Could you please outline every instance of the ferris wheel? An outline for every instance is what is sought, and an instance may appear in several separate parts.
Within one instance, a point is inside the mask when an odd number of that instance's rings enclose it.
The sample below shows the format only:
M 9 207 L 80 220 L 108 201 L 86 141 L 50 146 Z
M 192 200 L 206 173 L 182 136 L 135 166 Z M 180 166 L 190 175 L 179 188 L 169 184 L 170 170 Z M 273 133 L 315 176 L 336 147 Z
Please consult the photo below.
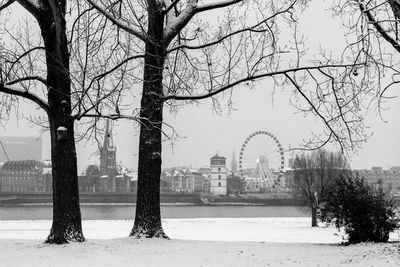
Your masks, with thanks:
M 256 131 L 249 135 L 244 142 L 241 148 L 239 156 L 239 173 L 246 182 L 246 192 L 258 192 L 274 188 L 280 186 L 283 175 L 284 165 L 284 154 L 282 146 L 277 138 L 272 133 L 265 131 Z

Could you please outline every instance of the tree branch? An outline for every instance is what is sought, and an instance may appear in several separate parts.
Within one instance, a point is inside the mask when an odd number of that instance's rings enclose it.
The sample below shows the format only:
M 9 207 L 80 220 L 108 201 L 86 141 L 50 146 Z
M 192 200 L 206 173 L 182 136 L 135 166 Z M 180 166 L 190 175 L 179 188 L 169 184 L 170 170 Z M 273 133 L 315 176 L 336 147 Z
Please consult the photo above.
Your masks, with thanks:
M 26 0 L 17 0 L 17 2 L 25 8 L 30 13 L 37 19 L 39 19 L 39 3 L 38 1 Z
M 253 75 L 243 78 L 214 90 L 211 91 L 205 94 L 194 96 L 189 96 L 168 95 L 164 97 L 164 101 L 171 100 L 199 100 L 207 98 L 216 95 L 244 82 L 256 80 L 261 78 L 274 76 L 279 75 L 284 75 L 288 73 L 306 70 L 315 70 L 327 68 L 347 68 L 357 66 L 361 66 L 364 64 L 332 64 L 330 65 L 326 65 L 306 67 L 302 67 L 271 72 L 261 74 L 257 75 Z
M 202 5 L 197 7 L 196 12 L 197 13 L 203 12 L 205 11 L 212 10 L 216 9 L 230 6 L 244 1 L 245 0 L 225 0 L 227 1 L 222 1 L 206 4 Z
M 371 13 L 370 10 L 366 9 L 363 4 L 359 4 L 359 9 L 360 7 L 361 12 L 365 14 L 368 20 L 375 28 L 384 39 L 388 42 L 399 52 L 400 52 L 400 47 L 399 43 L 397 43 L 395 39 L 388 35 L 385 29 L 381 26 L 380 26 L 379 22 L 375 20 L 375 19 Z
M 164 38 L 166 41 L 166 45 L 168 45 L 171 40 L 176 36 L 178 35 L 180 31 L 184 28 L 196 13 L 197 4 L 197 0 L 188 0 L 187 4 L 184 10 L 180 13 L 178 17 L 174 18 L 173 20 L 169 20 L 164 30 Z
M 120 114 L 105 114 L 97 113 L 95 114 L 89 114 L 79 115 L 77 114 L 72 117 L 78 120 L 79 120 L 83 118 L 107 118 L 112 120 L 125 119 L 133 120 L 139 122 L 140 122 L 141 118 L 139 117 L 132 116 Z
M 0 12 L 8 7 L 13 3 L 16 1 L 14 0 L 10 0 L 8 1 L 4 4 L 1 6 L 0 7 Z
M 36 50 L 45 50 L 45 48 L 40 46 L 41 47 L 35 47 L 26 51 L 22 54 L 15 60 L 12 63 L 7 73 L 8 76 L 11 72 L 16 63 L 17 63 L 24 57 L 32 52 Z
M 1 92 L 12 95 L 19 96 L 28 99 L 32 101 L 41 107 L 46 113 L 50 112 L 48 103 L 47 102 L 38 96 L 26 90 L 10 85 L 0 84 L 0 92 Z
M 93 78 L 90 83 L 87 87 L 86 90 L 87 90 L 92 86 L 94 82 L 99 80 L 103 78 L 109 74 L 113 72 L 123 65 L 134 59 L 144 58 L 144 55 L 136 55 L 127 58 L 120 62 L 116 65 L 110 69 L 94 77 Z
M 221 8 L 230 6 L 239 3 L 245 0 L 229 0 L 206 4 L 199 6 L 197 4 L 199 0 L 188 0 L 185 9 L 180 13 L 178 17 L 177 17 L 171 21 L 169 21 L 164 31 L 164 37 L 167 44 L 184 28 L 195 14 L 206 11 Z M 176 1 L 169 6 L 174 5 Z
M 147 38 L 145 35 L 138 31 L 132 28 L 127 24 L 124 22 L 120 20 L 115 18 L 111 15 L 103 8 L 98 5 L 91 0 L 85 0 L 88 2 L 99 12 L 102 14 L 113 23 L 118 27 L 121 29 L 145 42 L 146 42 Z
M 6 83 L 6 85 L 11 85 L 24 81 L 36 80 L 40 82 L 46 86 L 48 86 L 47 80 L 44 78 L 40 76 L 26 76 L 28 77 L 19 78 L 12 81 Z
M 180 0 L 175 0 L 164 10 L 163 11 L 164 16 L 166 14 L 179 3 L 177 2 L 180 2 Z
M 327 126 L 330 131 L 334 136 L 337 141 L 339 141 L 341 147 L 342 152 L 344 149 L 339 137 L 335 131 L 333 130 L 331 126 L 325 118 L 318 110 L 310 100 L 304 93 L 301 89 L 299 85 L 286 73 L 284 73 L 285 77 L 291 82 L 296 89 L 303 97 L 308 103 L 317 115 L 319 117 L 323 120 L 325 125 Z
M 191 49 L 189 50 L 201 49 L 210 46 L 215 45 L 223 41 L 228 38 L 232 37 L 238 34 L 249 31 L 250 32 L 265 32 L 269 30 L 270 29 L 256 29 L 256 28 L 270 20 L 275 18 L 276 17 L 289 11 L 293 6 L 293 4 L 287 8 L 285 9 L 275 13 L 269 17 L 264 19 L 256 24 L 250 27 L 244 28 L 225 35 L 218 39 L 209 43 L 201 44 L 196 46 L 186 45 L 180 45 L 172 48 L 167 51 L 167 53 L 170 53 L 179 49 Z

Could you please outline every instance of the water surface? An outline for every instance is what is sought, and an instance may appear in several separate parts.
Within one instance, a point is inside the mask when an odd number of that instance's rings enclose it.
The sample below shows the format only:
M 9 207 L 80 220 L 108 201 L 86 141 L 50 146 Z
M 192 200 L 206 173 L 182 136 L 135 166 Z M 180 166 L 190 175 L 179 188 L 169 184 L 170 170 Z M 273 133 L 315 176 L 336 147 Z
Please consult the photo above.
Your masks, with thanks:
M 170 205 L 161 207 L 162 218 L 252 218 L 275 217 L 301 217 L 308 216 L 308 213 L 302 208 L 291 206 L 192 206 Z M 134 218 L 135 210 L 135 205 L 81 205 L 82 218 L 85 220 L 130 220 Z M 52 206 L 48 205 L 28 205 L 24 206 L 6 206 L 0 207 L 0 220 L 48 220 L 52 219 Z

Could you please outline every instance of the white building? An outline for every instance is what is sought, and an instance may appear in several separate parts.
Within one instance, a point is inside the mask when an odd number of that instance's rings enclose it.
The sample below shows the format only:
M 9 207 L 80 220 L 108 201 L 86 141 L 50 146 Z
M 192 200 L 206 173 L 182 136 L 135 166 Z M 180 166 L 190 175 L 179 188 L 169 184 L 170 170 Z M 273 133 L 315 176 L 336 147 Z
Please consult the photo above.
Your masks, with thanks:
M 219 157 L 218 154 L 211 158 L 210 159 L 210 193 L 216 194 L 220 194 L 224 195 L 227 194 L 227 179 L 226 158 L 224 157 Z

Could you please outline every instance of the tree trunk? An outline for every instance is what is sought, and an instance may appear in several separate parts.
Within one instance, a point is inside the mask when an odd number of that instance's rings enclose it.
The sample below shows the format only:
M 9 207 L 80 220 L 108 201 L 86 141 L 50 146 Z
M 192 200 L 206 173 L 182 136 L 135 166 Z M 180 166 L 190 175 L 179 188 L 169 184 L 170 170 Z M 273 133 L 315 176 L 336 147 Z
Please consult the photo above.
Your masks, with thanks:
M 51 141 L 51 151 L 53 186 L 53 221 L 51 230 L 46 242 L 58 244 L 67 243 L 70 241 L 84 241 L 81 224 L 81 216 L 79 202 L 79 195 L 77 171 L 77 162 L 74 135 L 74 123 L 71 113 L 71 84 L 69 74 L 69 55 L 65 24 L 65 4 L 56 7 L 45 6 L 42 1 L 43 7 L 39 19 L 38 19 L 45 46 L 47 71 L 48 94 L 50 135 Z
M 318 227 L 317 217 L 317 213 L 318 207 L 315 205 L 314 204 L 311 208 L 312 223 L 312 227 Z
M 45 243 L 63 244 L 72 241 L 76 241 L 81 242 L 85 240 L 83 235 L 81 223 L 81 217 L 79 201 L 79 194 L 77 172 L 77 163 L 74 136 L 73 125 L 72 119 L 63 117 L 54 116 L 50 120 L 51 152 L 53 185 L 53 221 L 51 231 Z M 57 133 L 58 127 L 64 127 L 68 130 L 66 136 L 62 138 Z
M 150 14 L 149 19 L 148 33 L 149 39 L 146 44 L 143 91 L 141 100 L 139 149 L 138 164 L 138 182 L 135 219 L 134 225 L 130 235 L 137 238 L 146 237 L 158 237 L 167 238 L 162 228 L 160 206 L 160 188 L 162 136 L 163 106 L 163 88 L 162 84 L 163 78 L 163 70 L 165 58 L 165 50 L 163 42 L 163 31 L 164 19 L 162 15 L 155 11 Z M 149 7 L 150 10 L 156 10 Z

